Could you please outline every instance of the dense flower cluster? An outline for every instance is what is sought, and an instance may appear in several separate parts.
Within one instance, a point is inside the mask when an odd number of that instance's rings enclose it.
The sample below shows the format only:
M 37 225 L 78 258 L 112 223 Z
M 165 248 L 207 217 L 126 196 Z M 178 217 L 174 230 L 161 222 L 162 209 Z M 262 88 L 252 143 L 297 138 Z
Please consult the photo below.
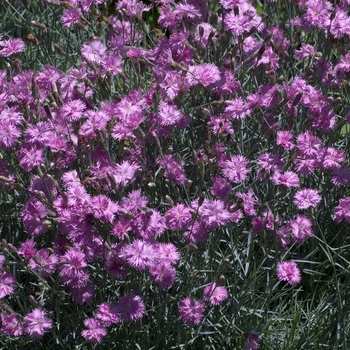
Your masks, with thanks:
M 4 243 L 0 260 L 0 299 L 9 305 L 1 315 L 1 332 L 7 336 L 39 338 L 55 326 L 54 307 L 45 301 L 47 290 L 52 289 L 64 306 L 75 303 L 76 309 L 97 301 L 97 310 L 87 309 L 79 326 L 81 338 L 90 343 L 102 343 L 112 328 L 125 327 L 157 309 L 160 298 L 175 304 L 181 321 L 189 326 L 198 326 L 230 300 L 233 282 L 213 277 L 217 271 L 234 274 L 221 262 L 228 251 L 247 276 L 250 262 L 247 254 L 261 244 L 264 254 L 293 254 L 293 249 L 317 234 L 318 220 L 323 214 L 340 224 L 350 224 L 350 198 L 332 191 L 350 185 L 349 153 L 343 130 L 350 117 L 336 99 L 350 74 L 350 56 L 342 46 L 350 34 L 350 4 L 346 1 L 291 1 L 292 17 L 280 27 L 270 21 L 254 1 L 242 0 L 155 2 L 148 6 L 137 0 L 116 2 L 112 12 L 103 0 L 43 0 L 47 5 L 62 8 L 60 23 L 62 30 L 92 33 L 78 48 L 75 66 L 65 70 L 47 64 L 40 69 L 22 70 L 19 61 L 29 44 L 18 38 L 0 38 L 0 56 L 12 63 L 0 75 L 0 188 L 13 208 L 10 212 L 24 232 L 10 232 L 17 239 L 13 246 Z M 301 281 L 301 273 L 295 262 L 287 260 L 274 265 L 275 278 L 294 286 Z M 321 33 L 332 47 L 332 58 L 320 52 L 315 43 L 302 42 L 312 31 Z M 11 306 L 16 303 L 15 292 L 27 293 L 21 282 L 38 286 L 30 299 L 35 308 Z M 259 332 L 250 331 L 244 349 L 259 349 Z M 201 300 L 189 295 L 203 289 Z M 198 271 L 213 279 L 205 284 Z M 143 19 L 152 10 L 152 22 Z M 157 21 L 154 28 L 148 28 L 153 21 Z M 247 248 L 237 248 L 246 241 Z M 231 250 L 221 253 L 231 243 Z M 215 267 L 207 267 L 209 260 Z

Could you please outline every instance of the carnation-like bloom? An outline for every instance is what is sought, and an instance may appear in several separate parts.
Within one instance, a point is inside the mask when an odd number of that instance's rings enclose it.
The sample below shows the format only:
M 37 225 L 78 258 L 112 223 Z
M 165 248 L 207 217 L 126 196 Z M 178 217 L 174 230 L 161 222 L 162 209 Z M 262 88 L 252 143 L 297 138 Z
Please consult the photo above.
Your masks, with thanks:
M 284 261 L 286 262 L 282 262 L 278 263 L 277 270 L 277 274 L 279 279 L 283 281 L 287 281 L 289 284 L 294 285 L 298 284 L 301 280 L 301 274 L 299 269 L 294 261 Z
M 165 217 L 167 226 L 169 230 L 181 230 L 185 229 L 189 226 L 192 221 L 192 214 L 191 216 L 192 209 L 188 207 L 187 208 L 184 204 L 180 203 L 171 208 L 166 212 Z
M 130 295 L 123 296 L 117 304 L 117 305 L 112 308 L 112 312 L 119 314 L 121 319 L 125 322 L 134 322 L 143 317 L 145 310 L 145 305 L 141 297 L 137 295 Z
M 12 314 L 8 314 L 3 312 L 1 315 L 2 326 L 0 330 L 3 333 L 10 336 L 19 336 L 23 334 L 23 327 L 20 321 L 20 315 L 14 313 Z
M 251 331 L 247 336 L 247 339 L 244 348 L 244 350 L 255 350 L 259 349 L 260 345 L 259 333 L 255 331 Z
M 250 171 L 248 160 L 244 157 L 240 155 L 237 155 L 233 156 L 229 159 L 225 161 L 224 165 L 222 167 L 222 171 L 225 177 L 229 179 L 231 181 L 237 183 L 241 183 L 246 180 L 247 176 Z
M 105 302 L 101 304 L 100 304 L 96 313 L 96 318 L 103 322 L 104 325 L 108 327 L 109 326 L 120 321 L 118 315 L 113 312 L 112 311 L 112 307 L 110 303 L 106 302 Z
M 84 321 L 84 325 L 87 329 L 82 331 L 82 335 L 88 342 L 95 343 L 99 343 L 101 342 L 103 337 L 107 335 L 107 331 L 100 321 L 94 318 L 89 318 Z
M 335 208 L 334 213 L 334 220 L 339 223 L 340 222 L 345 218 L 346 221 L 350 223 L 350 197 L 347 197 L 340 199 L 338 206 Z
M 226 288 L 222 286 L 218 286 L 215 282 L 205 287 L 203 294 L 203 300 L 209 301 L 212 305 L 218 305 L 228 297 L 228 293 Z
M 195 325 L 199 324 L 203 316 L 204 310 L 204 304 L 202 301 L 198 301 L 189 296 L 180 301 L 178 306 L 180 317 L 185 324 L 190 325 Z
M 61 18 L 61 20 L 63 27 L 69 28 L 73 25 L 79 22 L 80 17 L 80 13 L 78 9 L 74 8 L 70 8 L 72 9 L 67 9 L 64 13 Z
M 134 268 L 139 270 L 143 270 L 150 266 L 154 261 L 156 257 L 155 250 L 152 245 L 144 241 L 140 240 L 136 240 L 131 244 L 129 244 L 122 248 L 119 256 L 127 261 Z
M 82 118 L 83 114 L 83 113 L 86 108 L 85 103 L 80 100 L 73 100 L 66 103 L 62 106 L 61 113 L 62 118 L 70 122 L 76 121 Z
M 4 298 L 4 297 L 13 293 L 14 291 L 15 285 L 15 277 L 11 274 L 5 271 L 0 271 L 0 299 Z
M 118 209 L 118 205 L 108 198 L 107 196 L 103 195 L 98 195 L 94 197 L 93 197 L 91 201 L 91 205 L 92 211 L 94 216 L 102 221 L 108 222 L 112 223 L 114 221 L 115 213 L 116 213 Z
M 178 250 L 174 244 L 170 243 L 157 243 L 155 247 L 157 258 L 162 260 L 166 260 L 173 264 L 175 264 L 179 261 L 180 257 L 180 252 L 179 254 Z
M 40 276 L 44 277 L 53 273 L 56 269 L 57 264 L 58 260 L 58 256 L 55 254 L 50 254 L 50 252 L 48 249 L 44 248 L 37 251 L 35 255 L 29 262 L 29 267 L 34 270 L 37 271 Z
M 295 219 L 290 221 L 287 226 L 291 229 L 292 237 L 293 235 L 294 239 L 300 243 L 313 236 L 312 224 L 311 220 L 307 217 L 303 215 L 298 215 Z
M 299 185 L 299 179 L 296 173 L 289 171 L 284 172 L 283 174 L 278 171 L 275 171 L 274 175 L 272 176 L 272 180 L 275 185 L 283 185 L 287 187 L 298 187 Z
M 281 146 L 286 150 L 290 150 L 294 148 L 294 144 L 291 141 L 293 134 L 289 131 L 278 131 L 277 134 L 277 138 L 276 143 Z
M 187 75 L 186 76 L 187 80 L 190 85 L 195 85 L 199 83 L 206 87 L 220 80 L 220 73 L 219 69 L 213 64 L 207 63 L 206 64 L 202 64 L 197 66 L 189 66 Z
M 315 207 L 319 204 L 321 200 L 321 196 L 319 194 L 317 190 L 309 189 L 305 189 L 298 191 L 295 195 L 293 203 L 300 209 L 307 209 L 310 207 Z
M 154 282 L 158 283 L 160 289 L 165 289 L 171 287 L 174 282 L 176 275 L 176 270 L 175 268 L 171 266 L 170 262 L 166 260 L 161 260 L 160 262 L 156 262 L 150 267 L 149 271 L 151 278 Z
M 48 329 L 52 328 L 53 324 L 52 320 L 49 318 L 45 316 L 45 314 L 44 310 L 37 308 L 32 311 L 32 312 L 28 314 L 24 317 L 23 324 L 25 331 L 30 337 L 35 338 L 40 338 Z
M 88 42 L 83 44 L 81 51 L 83 58 L 93 63 L 101 63 L 104 57 L 107 50 L 107 47 L 99 40 L 94 40 L 90 42 Z
M 209 200 L 205 200 L 202 206 L 199 207 L 199 212 L 201 216 L 202 221 L 207 230 L 211 231 L 217 228 L 217 227 L 226 225 L 230 220 L 230 214 L 221 200 L 215 200 L 211 201 Z
M 4 46 L 3 47 L 0 51 L 0 56 L 4 56 L 7 57 L 21 52 L 24 51 L 25 47 L 25 42 L 24 44 L 23 40 L 17 38 L 15 39 L 11 39 L 3 41 L 0 42 L 0 46 Z

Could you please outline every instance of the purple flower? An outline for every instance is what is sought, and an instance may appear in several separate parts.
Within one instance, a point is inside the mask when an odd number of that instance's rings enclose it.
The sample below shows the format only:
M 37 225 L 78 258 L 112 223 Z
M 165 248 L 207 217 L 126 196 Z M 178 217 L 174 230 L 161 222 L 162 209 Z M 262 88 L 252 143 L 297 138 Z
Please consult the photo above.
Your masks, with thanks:
M 20 321 L 20 315 L 14 313 L 12 314 L 8 314 L 3 312 L 1 315 L 2 326 L 0 331 L 5 334 L 11 336 L 18 336 L 22 335 L 24 331 L 22 325 Z
M 179 162 L 177 159 L 174 155 L 165 155 L 165 156 L 161 158 L 159 157 L 157 161 L 160 166 L 166 169 L 165 170 L 164 176 L 170 180 L 178 184 L 184 184 L 187 179 L 186 175 L 183 168 L 184 163 L 180 160 Z
M 110 303 L 106 302 L 105 302 L 101 304 L 100 304 L 96 313 L 96 318 L 103 322 L 103 324 L 107 327 L 115 323 L 118 323 L 120 320 L 117 314 L 112 311 L 112 307 Z
M 192 217 L 191 212 L 194 211 L 190 208 L 180 203 L 171 208 L 166 212 L 165 217 L 167 226 L 169 230 L 180 230 L 187 229 L 189 225 L 190 225 L 192 221 Z
M 284 172 L 283 174 L 278 171 L 275 171 L 274 175 L 272 176 L 272 180 L 275 185 L 283 185 L 287 187 L 298 187 L 299 185 L 299 179 L 296 173 L 289 171 Z
M 0 299 L 4 298 L 5 296 L 10 295 L 14 292 L 15 286 L 15 277 L 11 274 L 5 271 L 1 271 L 0 269 Z
M 260 345 L 259 333 L 255 331 L 251 331 L 247 336 L 247 339 L 244 348 L 244 350 L 255 350 L 259 349 Z
M 309 130 L 304 133 L 302 133 L 298 135 L 297 140 L 297 147 L 299 151 L 300 151 L 302 156 L 311 157 L 320 155 L 319 154 L 319 152 L 322 147 L 322 143 L 320 139 L 312 134 Z
M 37 308 L 32 311 L 32 312 L 28 314 L 24 317 L 23 324 L 25 331 L 30 337 L 34 338 L 38 338 L 42 337 L 45 332 L 46 331 L 51 328 L 52 328 L 53 324 L 52 320 L 45 316 L 45 312 L 42 310 Z
M 250 107 L 249 109 L 249 104 L 245 103 L 242 98 L 238 97 L 238 98 L 232 100 L 226 101 L 227 106 L 228 105 L 225 109 L 225 117 L 228 119 L 238 119 L 240 120 L 246 118 L 251 112 Z
M 261 203 L 257 200 L 253 198 L 254 194 L 255 193 L 251 190 L 253 189 L 249 189 L 247 193 L 237 193 L 236 196 L 241 199 L 243 200 L 243 209 L 246 214 L 250 216 L 255 216 L 258 214 L 257 213 L 254 207 L 256 205 Z
M 294 148 L 294 144 L 290 141 L 292 139 L 293 135 L 290 131 L 278 131 L 277 134 L 277 139 L 276 143 L 281 146 L 286 150 L 290 150 Z
M 129 244 L 123 247 L 119 255 L 120 257 L 124 259 L 133 267 L 138 270 L 144 270 L 151 265 L 155 261 L 156 257 L 155 250 L 152 245 L 144 241 L 140 240 L 136 240 L 131 244 Z
M 88 42 L 83 44 L 81 51 L 82 55 L 83 58 L 90 62 L 95 63 L 101 63 L 105 57 L 105 54 L 107 50 L 106 46 L 99 40 L 94 40 L 90 42 Z
M 25 145 L 26 146 L 22 146 L 19 152 L 19 162 L 21 166 L 26 172 L 30 172 L 33 168 L 39 165 L 44 162 L 43 152 L 43 148 L 41 148 Z
M 86 109 L 86 105 L 80 100 L 72 100 L 64 104 L 61 110 L 61 117 L 65 120 L 72 122 L 76 121 L 82 118 L 84 110 Z
M 287 281 L 289 284 L 294 285 L 298 284 L 301 280 L 301 274 L 299 269 L 294 261 L 284 261 L 286 262 L 282 262 L 278 263 L 277 269 L 277 273 L 278 277 L 281 281 Z
M 225 177 L 229 179 L 231 181 L 237 183 L 241 183 L 246 180 L 247 176 L 247 175 L 250 171 L 248 160 L 244 157 L 240 155 L 236 155 L 234 156 L 233 156 L 229 159 L 225 161 L 223 166 L 222 167 L 222 171 Z
M 100 321 L 94 318 L 89 318 L 85 320 L 84 321 L 84 325 L 87 329 L 82 331 L 82 335 L 88 342 L 93 343 L 99 343 L 101 342 L 103 337 L 107 335 L 107 331 Z
M 135 177 L 136 173 L 140 170 L 140 166 L 135 163 L 131 162 L 131 164 L 128 160 L 124 161 L 120 164 L 116 164 L 112 171 L 111 172 L 116 182 L 117 185 L 122 184 L 125 186 L 131 183 L 135 180 Z
M 40 201 L 33 197 L 32 196 L 24 206 L 21 213 L 24 226 L 27 232 L 34 236 L 37 236 L 42 234 L 46 231 L 48 227 L 45 221 L 48 211 L 44 205 Z
M 186 78 L 190 86 L 200 83 L 204 86 L 206 87 L 220 80 L 221 78 L 219 69 L 213 64 L 208 63 L 196 66 L 189 66 L 188 71 L 187 75 L 186 73 Z
M 295 194 L 293 203 L 300 209 L 307 209 L 310 207 L 315 207 L 319 204 L 321 200 L 321 196 L 319 194 L 317 190 L 309 189 L 304 189 L 299 191 Z
M 180 257 L 180 252 L 179 254 L 178 250 L 174 244 L 170 243 L 159 243 L 155 245 L 156 254 L 158 259 L 163 260 L 169 261 L 170 263 L 175 264 L 179 261 Z
M 88 283 L 84 286 L 82 287 L 73 288 L 71 292 L 73 300 L 76 304 L 81 304 L 90 302 L 93 298 L 94 294 L 94 290 L 93 287 L 90 282 L 86 282 Z
M 180 301 L 178 306 L 180 317 L 185 324 L 190 325 L 195 325 L 199 324 L 203 316 L 204 310 L 204 302 L 195 300 L 189 296 Z
M 50 251 L 47 249 L 41 249 L 36 252 L 36 254 L 30 260 L 28 265 L 32 269 L 38 272 L 39 275 L 43 277 L 47 276 L 51 274 L 56 270 L 56 266 L 58 261 L 58 256 L 55 254 L 50 254 Z
M 77 249 L 72 248 L 67 252 L 66 252 L 62 258 L 62 263 L 60 267 L 60 272 L 61 278 L 63 283 L 70 286 L 70 287 L 75 288 L 84 287 L 87 283 L 89 276 L 87 270 L 86 271 L 87 264 L 85 260 L 85 254 L 81 252 L 81 251 Z
M 293 220 L 291 220 L 288 224 L 288 226 L 291 230 L 292 235 L 296 241 L 300 243 L 313 236 L 312 224 L 311 220 L 307 217 L 303 215 L 297 215 L 297 217 Z
M 7 57 L 21 52 L 24 51 L 25 47 L 25 43 L 20 39 L 8 39 L 10 40 L 0 41 L 0 46 L 4 46 L 3 47 L 0 51 L 0 56 L 4 56 Z
M 67 9 L 64 13 L 61 18 L 61 20 L 63 27 L 69 28 L 73 25 L 79 22 L 80 14 L 80 12 L 75 8 L 70 8 L 72 9 Z
M 159 105 L 159 110 L 158 117 L 159 115 L 160 124 L 163 126 L 169 126 L 177 124 L 183 117 L 183 115 L 181 111 L 175 106 L 169 103 L 161 102 Z
M 214 201 L 205 200 L 203 204 L 199 208 L 199 212 L 201 216 L 201 219 L 208 231 L 211 231 L 217 228 L 217 227 L 226 225 L 230 220 L 230 213 L 225 208 L 224 203 L 220 200 L 212 200 Z
M 36 252 L 37 252 L 35 240 L 28 240 L 28 241 L 21 243 L 21 246 L 19 250 L 18 248 L 18 253 L 24 257 L 26 259 L 30 259 L 35 256 Z
M 17 140 L 21 135 L 21 131 L 20 130 L 17 126 L 12 123 L 8 121 L 1 121 L 0 119 L 0 146 L 7 148 L 9 148 L 15 145 Z
M 94 197 L 93 197 L 91 201 L 91 207 L 93 215 L 100 220 L 103 221 L 112 223 L 114 221 L 115 215 L 115 214 L 118 210 L 118 205 L 109 199 L 107 196 L 103 195 L 98 195 Z
M 137 295 L 130 295 L 132 294 L 122 297 L 115 307 L 111 308 L 113 312 L 120 315 L 121 319 L 125 322 L 134 322 L 142 318 L 145 312 L 145 305 L 141 297 Z
M 203 300 L 209 301 L 212 305 L 218 305 L 228 297 L 228 293 L 226 288 L 221 286 L 216 286 L 218 285 L 214 282 L 205 287 L 203 294 Z
M 338 206 L 335 208 L 334 213 L 334 220 L 339 223 L 340 222 L 345 218 L 346 221 L 350 223 L 350 197 L 347 197 L 340 199 Z
M 160 289 L 165 289 L 171 287 L 174 282 L 176 275 L 176 268 L 172 267 L 170 262 L 166 260 L 161 260 L 161 261 L 153 263 L 150 267 L 149 272 L 151 279 L 159 285 Z

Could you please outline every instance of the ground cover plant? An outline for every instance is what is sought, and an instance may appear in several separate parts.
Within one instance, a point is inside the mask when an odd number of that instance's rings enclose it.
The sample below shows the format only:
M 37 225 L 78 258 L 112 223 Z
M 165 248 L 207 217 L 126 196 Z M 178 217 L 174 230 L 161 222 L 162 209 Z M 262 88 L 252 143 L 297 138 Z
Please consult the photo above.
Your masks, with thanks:
M 2 349 L 107 349 L 121 346 L 131 349 L 349 349 L 350 322 L 349 317 L 350 204 L 349 131 L 350 118 L 349 71 L 350 4 L 345 0 L 331 2 L 323 0 L 293 1 L 201 0 L 140 2 L 135 0 L 110 1 L 98 0 L 5 0 L 0 3 L 0 221 L 1 238 L 0 267 L 0 344 Z

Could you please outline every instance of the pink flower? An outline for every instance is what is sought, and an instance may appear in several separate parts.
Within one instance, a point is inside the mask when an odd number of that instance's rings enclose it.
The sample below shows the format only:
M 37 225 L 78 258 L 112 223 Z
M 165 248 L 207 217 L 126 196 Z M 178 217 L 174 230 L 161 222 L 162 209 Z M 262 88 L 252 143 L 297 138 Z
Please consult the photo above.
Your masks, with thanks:
M 34 240 L 29 240 L 27 241 L 22 243 L 20 249 L 18 249 L 18 253 L 24 257 L 26 259 L 31 259 L 36 253 L 36 244 Z
M 10 295 L 14 292 L 15 286 L 15 277 L 11 274 L 5 271 L 0 271 L 0 299 L 4 298 L 5 296 Z
M 53 273 L 56 269 L 57 264 L 58 260 L 58 256 L 54 254 L 50 254 L 49 250 L 44 248 L 37 251 L 35 255 L 30 259 L 29 264 L 28 264 L 30 268 L 38 272 L 39 275 L 43 277 L 47 276 Z
M 44 233 L 47 229 L 47 225 L 45 221 L 48 211 L 44 205 L 40 201 L 33 197 L 31 197 L 28 202 L 24 205 L 21 213 L 24 226 L 27 232 L 34 236 L 38 236 Z
M 225 177 L 229 179 L 231 181 L 237 183 L 241 183 L 246 180 L 247 176 L 247 175 L 250 171 L 248 160 L 244 157 L 240 155 L 236 155 L 234 156 L 233 156 L 229 159 L 225 161 L 223 166 L 222 167 L 222 171 Z
M 142 318 L 145 312 L 145 305 L 141 297 L 137 295 L 130 295 L 123 296 L 114 308 L 113 306 L 113 312 L 119 315 L 124 322 L 134 322 Z
M 161 260 L 165 260 L 170 262 L 171 264 L 175 264 L 179 261 L 180 257 L 180 254 L 178 250 L 174 244 L 170 243 L 157 243 L 155 247 L 157 258 Z
M 13 147 L 16 143 L 17 139 L 21 136 L 21 132 L 19 128 L 15 125 L 7 121 L 1 121 L 0 119 L 0 146 L 7 148 Z
M 125 186 L 131 183 L 135 180 L 136 176 L 135 176 L 137 172 L 141 169 L 140 166 L 133 162 L 128 162 L 130 161 L 126 160 L 119 164 L 116 164 L 111 173 L 114 178 L 116 182 L 117 185 L 122 184 Z
M 249 189 L 247 193 L 237 193 L 236 196 L 241 199 L 243 200 L 243 209 L 246 214 L 250 216 L 255 216 L 258 214 L 257 213 L 254 207 L 256 205 L 261 203 L 258 200 L 254 199 L 254 191 L 253 193 L 252 189 Z
M 297 138 L 297 147 L 298 149 L 301 153 L 301 155 L 309 157 L 318 156 L 319 152 L 322 147 L 322 143 L 320 139 L 312 134 L 310 131 L 306 131 L 306 132 L 299 134 Z
M 208 64 L 203 64 L 196 66 L 189 66 L 186 76 L 188 82 L 191 86 L 200 83 L 204 86 L 206 87 L 220 80 L 221 79 L 219 70 L 214 64 L 206 63 Z
M 103 322 L 103 324 L 107 327 L 115 323 L 118 323 L 120 320 L 117 314 L 116 314 L 112 311 L 112 307 L 110 303 L 107 302 L 103 302 L 105 303 L 100 304 L 96 313 L 96 318 Z
M 339 168 L 334 170 L 334 173 L 332 178 L 331 181 L 335 186 L 349 186 L 350 184 L 350 169 L 347 167 L 342 167 L 344 168 Z
M 220 200 L 215 200 L 211 201 L 209 200 L 205 200 L 202 206 L 199 207 L 199 213 L 201 217 L 201 220 L 208 231 L 211 231 L 217 228 L 217 227 L 226 225 L 230 220 L 230 214 L 227 209 L 225 209 L 224 203 Z
M 304 189 L 299 191 L 295 194 L 293 203 L 300 209 L 306 209 L 310 207 L 315 207 L 319 204 L 321 200 L 321 196 L 319 194 L 317 190 L 309 189 Z
M 61 110 L 61 115 L 63 119 L 72 122 L 76 121 L 82 118 L 84 110 L 86 109 L 86 105 L 80 100 L 72 100 L 64 104 Z
M 84 325 L 87 329 L 82 331 L 82 335 L 88 342 L 93 343 L 99 343 L 101 342 L 103 337 L 107 335 L 107 331 L 100 321 L 94 318 L 89 318 L 84 321 Z
M 20 321 L 20 315 L 14 313 L 12 314 L 8 314 L 3 312 L 1 315 L 2 326 L 0 331 L 5 334 L 11 336 L 19 336 L 23 334 L 23 327 Z
M 43 148 L 39 148 L 34 146 L 31 146 L 25 145 L 20 148 L 19 155 L 19 162 L 21 166 L 26 172 L 30 172 L 33 168 L 39 165 L 44 162 L 43 152 Z
M 97 218 L 102 221 L 111 223 L 114 221 L 115 215 L 115 214 L 118 210 L 118 205 L 108 198 L 107 196 L 103 195 L 98 195 L 94 197 L 93 197 L 91 201 L 91 207 L 93 215 Z
M 4 46 L 3 47 L 0 51 L 0 56 L 4 56 L 7 57 L 21 52 L 24 51 L 25 47 L 25 43 L 20 39 L 8 39 L 10 40 L 0 41 L 0 46 Z
M 179 160 L 173 155 L 164 155 L 164 157 L 159 157 L 157 161 L 158 164 L 163 168 L 165 168 L 165 171 L 164 176 L 170 180 L 178 184 L 184 184 L 187 179 L 183 166 L 184 165 L 183 161 Z
M 260 345 L 259 333 L 255 331 L 251 331 L 247 336 L 247 339 L 244 348 L 244 350 L 255 350 L 259 349 Z
M 28 314 L 24 317 L 23 324 L 25 331 L 30 337 L 34 338 L 38 338 L 42 337 L 45 332 L 46 331 L 51 328 L 52 328 L 53 324 L 52 320 L 45 316 L 45 312 L 42 310 L 37 308 L 32 311 L 32 312 Z
M 166 212 L 165 217 L 167 226 L 169 230 L 181 230 L 185 229 L 191 224 L 192 220 L 192 214 L 191 216 L 192 209 L 180 203 L 171 208 Z
M 342 163 L 344 162 L 346 158 L 345 153 L 343 150 L 339 150 L 335 148 L 331 147 L 328 147 L 325 151 L 322 158 L 322 164 L 325 169 L 329 168 L 334 170 L 340 168 Z
M 82 57 L 88 61 L 92 62 L 93 63 L 101 63 L 104 58 L 105 58 L 105 54 L 107 50 L 106 46 L 99 40 L 94 40 L 90 42 L 88 42 L 83 44 L 81 51 Z
M 278 171 L 275 171 L 274 175 L 272 176 L 272 180 L 275 185 L 283 185 L 287 187 L 299 187 L 299 179 L 296 173 L 295 173 L 291 171 L 287 171 L 284 173 L 283 174 Z
M 294 285 L 298 284 L 301 280 L 301 274 L 299 269 L 294 261 L 284 261 L 286 262 L 282 262 L 278 263 L 277 269 L 277 273 L 278 277 L 281 281 L 287 281 L 289 284 Z
M 85 260 L 85 254 L 79 250 L 72 247 L 68 252 L 66 252 L 62 258 L 62 263 L 60 267 L 60 272 L 61 278 L 64 284 L 68 285 L 73 288 L 84 287 L 87 283 L 89 276 L 87 270 L 86 271 L 87 264 Z
M 171 266 L 170 262 L 166 260 L 161 260 L 161 261 L 153 263 L 149 269 L 149 273 L 151 277 L 151 279 L 159 285 L 160 289 L 165 289 L 171 287 L 174 282 L 176 275 L 176 270 L 175 268 Z
M 119 256 L 124 259 L 133 267 L 138 270 L 144 270 L 148 267 L 152 265 L 152 264 L 156 258 L 155 250 L 152 245 L 144 241 L 140 240 L 136 240 L 131 244 L 129 244 L 123 247 L 121 251 Z
M 225 202 L 232 193 L 233 189 L 229 182 L 224 178 L 218 175 L 217 175 L 211 180 L 213 183 L 210 192 L 212 195 L 217 197 L 221 200 Z
M 334 220 L 338 223 L 340 222 L 345 218 L 346 221 L 350 223 L 350 197 L 347 197 L 340 199 L 338 206 L 335 208 L 334 213 Z
M 73 9 L 67 9 L 64 13 L 61 18 L 61 20 L 63 27 L 69 28 L 73 25 L 79 22 L 80 14 L 80 12 L 75 8 L 71 8 Z
M 298 215 L 295 219 L 290 221 L 287 225 L 291 230 L 291 233 L 295 240 L 300 243 L 313 236 L 312 224 L 311 220 L 307 217 L 303 215 Z
M 197 301 L 192 298 L 188 296 L 179 302 L 178 309 L 179 309 L 180 317 L 185 324 L 190 325 L 195 325 L 199 324 L 203 316 L 204 310 L 204 303 L 201 301 Z
M 159 105 L 159 114 L 160 124 L 163 126 L 169 126 L 177 124 L 183 117 L 183 115 L 181 111 L 175 106 L 169 103 L 161 102 Z
M 290 141 L 293 135 L 290 131 L 278 131 L 277 134 L 277 139 L 276 143 L 281 146 L 286 150 L 290 150 L 294 148 L 294 144 Z
M 213 305 L 218 305 L 228 297 L 228 293 L 226 288 L 221 286 L 217 286 L 215 282 L 205 287 L 203 295 L 203 300 L 209 301 Z
M 225 117 L 228 119 L 239 119 L 237 120 L 245 119 L 251 112 L 250 106 L 242 99 L 242 98 L 238 97 L 234 99 L 226 101 L 227 106 L 224 111 L 225 111 Z

